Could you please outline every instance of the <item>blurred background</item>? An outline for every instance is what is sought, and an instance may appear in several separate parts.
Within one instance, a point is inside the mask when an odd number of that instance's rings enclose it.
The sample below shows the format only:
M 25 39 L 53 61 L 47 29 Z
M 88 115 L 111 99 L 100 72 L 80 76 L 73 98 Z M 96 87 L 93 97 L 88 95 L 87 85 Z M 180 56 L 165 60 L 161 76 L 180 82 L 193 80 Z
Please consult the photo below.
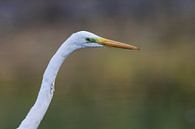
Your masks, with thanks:
M 83 1 L 75 0 L 4 0 L 0 0 L 0 94 L 0 129 L 7 129 L 16 128 L 27 113 L 34 102 L 40 87 L 43 72 L 49 60 L 63 41 L 74 32 L 81 30 L 87 30 L 104 37 L 133 44 L 141 47 L 142 50 L 137 52 L 111 48 L 101 49 L 86 49 L 75 52 L 66 60 L 60 72 L 56 82 L 56 89 L 54 98 L 46 115 L 40 126 L 40 129 L 150 129 L 195 129 L 195 38 L 195 29 L 194 25 L 195 21 L 195 0 L 122 0 L 106 0 L 102 1 L 94 0 L 87 0 Z

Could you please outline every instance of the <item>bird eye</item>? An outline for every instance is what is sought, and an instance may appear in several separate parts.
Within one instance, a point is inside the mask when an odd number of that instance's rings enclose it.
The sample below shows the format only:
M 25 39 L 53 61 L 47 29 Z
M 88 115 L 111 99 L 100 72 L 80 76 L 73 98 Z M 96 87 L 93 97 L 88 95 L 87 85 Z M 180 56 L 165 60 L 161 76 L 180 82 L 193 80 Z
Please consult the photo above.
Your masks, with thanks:
M 86 38 L 86 41 L 89 42 L 96 42 L 96 39 L 94 38 Z
M 86 41 L 91 42 L 91 39 L 90 38 L 86 38 Z

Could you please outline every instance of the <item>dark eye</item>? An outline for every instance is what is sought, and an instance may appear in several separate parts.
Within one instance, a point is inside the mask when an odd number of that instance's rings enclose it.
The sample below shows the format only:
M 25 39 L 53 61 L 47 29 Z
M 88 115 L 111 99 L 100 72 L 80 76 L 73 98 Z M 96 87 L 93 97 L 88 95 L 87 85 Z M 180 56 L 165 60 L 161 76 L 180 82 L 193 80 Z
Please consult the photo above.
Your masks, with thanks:
M 91 39 L 90 38 L 86 38 L 86 41 L 91 42 Z
M 96 39 L 94 38 L 86 38 L 87 43 L 88 42 L 93 42 L 91 43 L 96 42 Z

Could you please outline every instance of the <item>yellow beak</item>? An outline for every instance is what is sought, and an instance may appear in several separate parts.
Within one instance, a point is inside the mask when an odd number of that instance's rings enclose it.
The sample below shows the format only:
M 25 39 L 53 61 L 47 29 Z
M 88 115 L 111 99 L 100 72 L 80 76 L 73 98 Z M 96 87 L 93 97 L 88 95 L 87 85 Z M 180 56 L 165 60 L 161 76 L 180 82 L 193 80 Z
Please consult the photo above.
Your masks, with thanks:
M 114 41 L 109 39 L 103 38 L 99 38 L 95 40 L 97 41 L 96 42 L 102 45 L 113 47 L 126 49 L 135 50 L 139 50 L 141 49 L 135 46 L 124 43 L 118 42 L 119 41 Z

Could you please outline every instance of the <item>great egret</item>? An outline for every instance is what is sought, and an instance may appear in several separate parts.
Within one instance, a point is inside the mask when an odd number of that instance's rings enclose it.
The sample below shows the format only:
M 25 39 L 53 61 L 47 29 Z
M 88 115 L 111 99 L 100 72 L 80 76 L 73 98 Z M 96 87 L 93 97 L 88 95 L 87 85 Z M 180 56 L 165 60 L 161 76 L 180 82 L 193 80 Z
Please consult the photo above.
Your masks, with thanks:
M 139 48 L 135 46 L 115 41 L 103 38 L 92 33 L 85 31 L 78 31 L 80 32 L 73 33 L 60 47 L 51 59 L 44 73 L 40 90 L 36 101 L 25 118 L 21 123 L 17 129 L 37 129 L 47 110 L 52 99 L 54 91 L 54 86 L 56 77 L 59 70 L 66 57 L 74 51 L 81 48 L 87 48 L 100 47 L 107 46 L 119 48 L 134 50 L 139 50 Z

